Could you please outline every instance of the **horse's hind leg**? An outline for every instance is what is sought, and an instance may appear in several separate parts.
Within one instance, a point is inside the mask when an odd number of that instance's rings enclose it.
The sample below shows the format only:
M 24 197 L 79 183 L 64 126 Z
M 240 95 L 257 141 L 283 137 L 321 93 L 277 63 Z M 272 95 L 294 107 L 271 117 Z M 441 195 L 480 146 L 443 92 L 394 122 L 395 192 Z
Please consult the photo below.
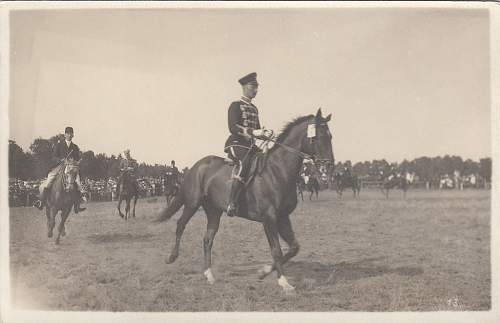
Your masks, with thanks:
M 53 235 L 53 231 L 55 224 L 55 213 L 53 216 L 52 208 L 46 206 L 46 210 L 47 226 L 47 234 L 48 238 L 51 238 Z
M 124 216 L 122 212 L 121 211 L 121 205 L 123 198 L 122 194 L 120 191 L 118 198 L 118 204 L 117 209 L 118 207 L 119 214 L 121 218 L 124 218 Z
M 217 210 L 206 203 L 203 207 L 207 216 L 207 230 L 205 235 L 203 239 L 203 246 L 205 265 L 205 270 L 204 274 L 207 279 L 208 283 L 213 284 L 215 280 L 211 270 L 211 257 L 213 242 L 216 234 L 219 228 L 221 213 L 222 215 L 222 211 Z
M 198 206 L 196 207 L 192 207 L 184 206 L 183 212 L 181 216 L 178 220 L 177 222 L 176 235 L 176 239 L 175 244 L 167 261 L 169 264 L 174 262 L 177 258 L 179 254 L 179 249 L 180 243 L 185 227 L 198 208 Z
M 71 207 L 67 209 L 61 211 L 61 220 L 58 227 L 58 235 L 55 242 L 57 244 L 61 243 L 60 242 L 60 238 L 62 234 L 65 230 L 65 223 L 71 210 Z
M 278 232 L 282 239 L 286 242 L 289 247 L 289 249 L 282 258 L 281 264 L 283 265 L 292 258 L 299 252 L 300 246 L 295 236 L 290 220 L 289 216 L 284 216 L 278 220 Z M 276 269 L 275 266 L 265 265 L 259 272 L 259 278 L 262 279 Z

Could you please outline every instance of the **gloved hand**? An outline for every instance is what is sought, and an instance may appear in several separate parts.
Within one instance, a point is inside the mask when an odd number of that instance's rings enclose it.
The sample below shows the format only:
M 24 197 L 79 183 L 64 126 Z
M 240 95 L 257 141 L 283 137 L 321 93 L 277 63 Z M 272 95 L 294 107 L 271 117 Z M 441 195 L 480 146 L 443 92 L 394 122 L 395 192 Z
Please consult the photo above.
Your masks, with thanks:
M 260 128 L 262 129 L 257 129 L 252 131 L 252 135 L 258 138 L 258 139 L 262 139 L 265 140 L 269 138 L 273 135 L 273 132 L 264 128 Z

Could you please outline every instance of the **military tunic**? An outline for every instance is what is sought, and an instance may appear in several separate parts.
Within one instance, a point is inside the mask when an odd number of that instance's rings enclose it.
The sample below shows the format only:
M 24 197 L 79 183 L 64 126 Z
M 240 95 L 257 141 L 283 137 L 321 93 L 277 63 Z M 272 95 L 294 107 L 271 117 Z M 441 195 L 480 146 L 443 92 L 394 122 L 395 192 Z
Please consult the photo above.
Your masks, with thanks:
M 241 100 L 231 103 L 228 112 L 228 126 L 231 134 L 227 139 L 225 143 L 224 151 L 230 154 L 230 158 L 235 158 L 239 160 L 243 159 L 249 149 L 255 142 L 255 138 L 252 137 L 252 131 L 261 128 L 258 114 L 258 110 L 256 106 L 242 98 Z

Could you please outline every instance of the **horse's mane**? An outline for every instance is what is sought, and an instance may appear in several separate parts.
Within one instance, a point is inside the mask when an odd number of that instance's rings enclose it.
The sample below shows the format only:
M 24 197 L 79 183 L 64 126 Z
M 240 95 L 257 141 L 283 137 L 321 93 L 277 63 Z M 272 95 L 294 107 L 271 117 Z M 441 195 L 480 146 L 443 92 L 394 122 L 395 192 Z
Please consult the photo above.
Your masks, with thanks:
M 301 116 L 294 119 L 285 125 L 279 135 L 277 136 L 276 140 L 277 142 L 282 143 L 284 140 L 289 134 L 293 127 L 311 118 L 314 118 L 314 115 L 310 114 L 312 115 Z M 272 151 L 278 147 L 278 145 L 275 145 L 269 150 Z

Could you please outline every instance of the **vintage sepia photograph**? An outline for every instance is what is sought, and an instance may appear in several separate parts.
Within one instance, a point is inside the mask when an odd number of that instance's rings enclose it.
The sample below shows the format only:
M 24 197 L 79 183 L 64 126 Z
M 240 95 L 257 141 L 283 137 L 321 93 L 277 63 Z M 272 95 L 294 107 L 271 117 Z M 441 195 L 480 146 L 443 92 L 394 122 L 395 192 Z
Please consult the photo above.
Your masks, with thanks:
M 495 229 L 495 159 L 499 107 L 493 38 L 497 8 L 490 3 L 297 3 L 285 2 L 66 3 L 8 4 L 2 7 L 2 176 L 2 322 L 55 321 L 58 313 L 73 321 L 141 320 L 204 321 L 307 321 L 320 320 L 402 322 L 422 320 L 492 322 L 500 318 L 496 306 L 494 242 L 499 231 Z

